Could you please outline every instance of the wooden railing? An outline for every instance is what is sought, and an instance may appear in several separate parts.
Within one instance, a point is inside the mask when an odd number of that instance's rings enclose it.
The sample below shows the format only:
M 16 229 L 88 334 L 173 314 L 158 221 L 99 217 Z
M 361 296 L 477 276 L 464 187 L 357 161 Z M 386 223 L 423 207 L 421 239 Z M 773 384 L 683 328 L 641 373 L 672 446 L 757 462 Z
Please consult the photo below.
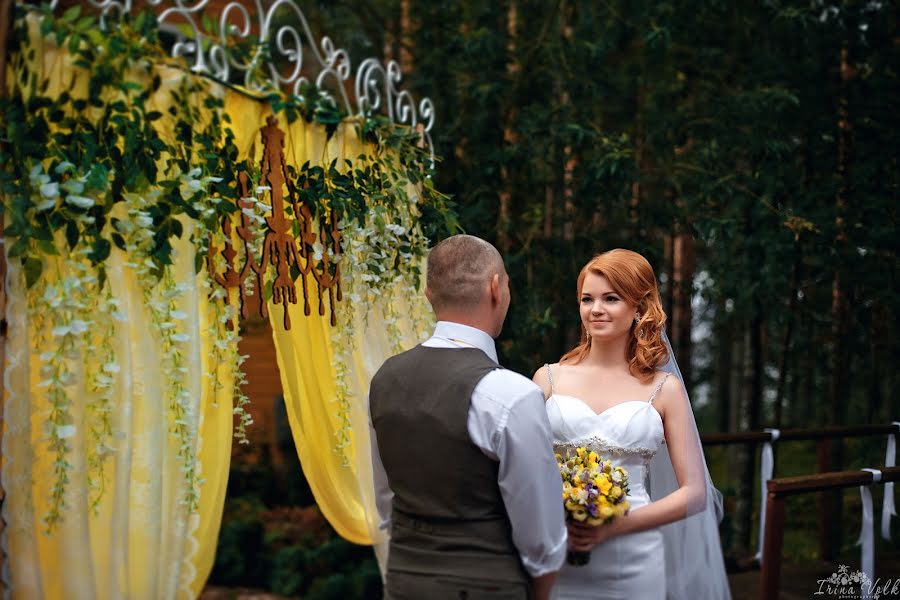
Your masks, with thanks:
M 773 479 L 767 482 L 767 503 L 760 591 L 759 597 L 763 600 L 777 599 L 779 594 L 785 518 L 785 500 L 788 496 L 828 491 L 873 484 L 875 479 L 870 471 L 843 471 L 804 476 Z M 886 467 L 881 469 L 881 483 L 896 481 L 900 481 L 900 467 Z
M 832 441 L 837 439 L 860 437 L 886 436 L 890 434 L 900 434 L 900 426 L 893 424 L 883 425 L 859 425 L 840 427 L 784 429 L 779 430 L 778 444 L 790 441 L 817 441 L 817 473 L 827 473 L 832 471 Z M 835 523 L 834 516 L 835 509 L 833 497 L 825 495 L 819 502 L 818 528 L 819 532 L 819 553 L 822 560 L 829 561 L 834 559 L 834 546 L 831 542 L 834 538 Z M 773 435 L 767 431 L 708 434 L 701 436 L 702 445 L 707 446 L 745 444 L 759 444 L 772 441 Z M 766 501 L 761 498 L 760 502 Z
M 900 433 L 900 426 L 892 424 L 884 425 L 860 425 L 841 427 L 817 428 L 781 429 L 778 441 L 824 441 L 838 438 L 859 437 L 867 437 L 879 435 L 887 435 L 891 433 Z M 723 445 L 746 443 L 760 443 L 772 440 L 772 435 L 766 431 L 708 434 L 700 436 L 704 446 Z

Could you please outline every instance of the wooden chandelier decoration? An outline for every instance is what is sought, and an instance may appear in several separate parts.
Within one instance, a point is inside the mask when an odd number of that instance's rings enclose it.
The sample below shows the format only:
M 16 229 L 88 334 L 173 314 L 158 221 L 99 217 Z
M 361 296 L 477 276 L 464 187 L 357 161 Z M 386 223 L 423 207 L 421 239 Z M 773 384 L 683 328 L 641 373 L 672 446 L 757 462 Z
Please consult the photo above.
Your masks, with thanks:
M 239 288 L 242 318 L 248 318 L 245 281 L 249 277 L 254 277 L 256 293 L 260 299 L 259 306 L 260 316 L 268 319 L 268 307 L 263 295 L 265 284 L 264 278 L 270 266 L 274 266 L 276 274 L 272 287 L 272 303 L 284 305 L 283 325 L 287 331 L 291 326 L 288 304 L 297 304 L 296 284 L 292 271 L 293 266 L 302 285 L 305 316 L 311 315 L 308 275 L 314 279 L 319 303 L 318 310 L 320 315 L 325 315 L 324 296 L 327 291 L 332 327 L 336 324 L 335 302 L 342 299 L 339 261 L 332 259 L 324 248 L 330 248 L 334 257 L 339 257 L 341 249 L 336 217 L 332 211 L 315 219 L 307 203 L 298 203 L 296 189 L 290 180 L 284 157 L 284 132 L 280 129 L 274 116 L 269 116 L 265 127 L 261 128 L 263 155 L 261 163 L 261 182 L 267 186 L 270 197 L 271 215 L 265 218 L 267 228 L 260 259 L 257 263 L 255 250 L 251 245 L 253 239 L 250 218 L 243 209 L 252 209 L 247 173 L 240 173 L 241 197 L 236 201 L 241 217 L 241 224 L 234 231 L 230 216 L 223 219 L 224 248 L 220 249 L 210 242 L 207 258 L 208 268 L 220 285 L 227 289 Z M 285 214 L 285 189 L 295 217 L 299 224 L 299 235 L 296 239 L 291 232 L 292 227 Z M 239 254 L 233 244 L 232 236 L 235 232 L 244 245 L 244 264 L 236 268 L 235 261 Z M 225 262 L 224 274 L 216 271 L 214 257 L 220 251 Z M 323 251 L 319 260 L 314 255 L 313 246 L 320 238 Z M 313 229 L 314 221 L 318 221 L 318 233 Z

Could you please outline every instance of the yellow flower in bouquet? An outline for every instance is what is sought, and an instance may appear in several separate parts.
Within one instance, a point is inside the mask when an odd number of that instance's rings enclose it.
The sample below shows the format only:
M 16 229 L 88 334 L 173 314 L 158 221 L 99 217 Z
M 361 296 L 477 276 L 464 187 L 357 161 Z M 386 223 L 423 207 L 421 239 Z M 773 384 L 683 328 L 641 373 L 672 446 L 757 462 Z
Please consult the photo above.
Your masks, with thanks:
M 574 449 L 574 454 L 567 452 L 565 457 L 557 453 L 556 457 L 563 483 L 563 501 L 567 519 L 594 525 L 599 525 L 626 513 L 630 506 L 626 497 L 628 490 L 628 478 L 627 471 L 621 467 L 612 465 L 611 459 L 603 459 L 595 452 L 579 447 Z

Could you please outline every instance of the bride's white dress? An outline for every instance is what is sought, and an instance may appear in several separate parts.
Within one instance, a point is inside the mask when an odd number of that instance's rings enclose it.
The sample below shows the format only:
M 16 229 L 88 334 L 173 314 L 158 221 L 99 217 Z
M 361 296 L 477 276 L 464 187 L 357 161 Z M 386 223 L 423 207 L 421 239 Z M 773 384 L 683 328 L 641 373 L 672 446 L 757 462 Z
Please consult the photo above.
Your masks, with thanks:
M 551 394 L 545 403 L 554 439 L 555 451 L 563 455 L 569 450 L 582 446 L 594 451 L 627 470 L 629 477 L 629 492 L 627 496 L 633 510 L 650 502 L 647 479 L 649 461 L 664 442 L 663 420 L 652 403 L 665 378 L 655 388 L 650 398 L 622 401 L 597 414 L 580 398 L 554 393 L 551 373 Z M 591 599 L 664 600 L 666 596 L 666 572 L 662 532 L 658 528 L 616 537 L 593 548 L 589 564 L 582 566 L 564 565 L 554 586 L 552 597 L 559 600 Z

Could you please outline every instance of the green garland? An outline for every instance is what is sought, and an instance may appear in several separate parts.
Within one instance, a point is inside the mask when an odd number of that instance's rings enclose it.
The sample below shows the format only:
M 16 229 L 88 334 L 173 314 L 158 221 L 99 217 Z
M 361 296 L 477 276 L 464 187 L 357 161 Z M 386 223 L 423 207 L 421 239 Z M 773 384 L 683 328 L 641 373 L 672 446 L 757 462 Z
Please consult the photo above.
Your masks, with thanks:
M 92 506 L 96 508 L 104 491 L 104 464 L 115 451 L 109 415 L 113 382 L 119 369 L 112 341 L 116 322 L 127 319 L 112 296 L 106 273 L 113 245 L 126 253 L 135 268 L 164 357 L 171 433 L 178 441 L 185 482 L 185 503 L 194 511 L 199 498 L 191 400 L 182 377 L 185 355 L 184 313 L 177 307 L 184 291 L 171 277 L 175 240 L 188 235 L 195 249 L 197 273 L 201 272 L 210 240 L 221 240 L 221 222 L 237 212 L 238 173 L 249 173 L 255 188 L 259 169 L 239 157 L 217 85 L 204 77 L 188 76 L 171 93 L 169 115 L 151 109 L 151 97 L 162 88 L 160 68 L 185 66 L 167 56 L 160 43 L 156 18 L 151 12 L 108 18 L 102 34 L 94 15 L 82 15 L 78 5 L 57 17 L 47 6 L 37 9 L 16 4 L 10 64 L 15 79 L 9 96 L 1 100 L 0 191 L 9 259 L 20 260 L 28 293 L 29 315 L 41 337 L 58 341 L 57 351 L 40 355 L 42 386 L 53 408 L 45 426 L 55 467 L 50 511 L 43 517 L 49 533 L 63 515 L 74 424 L 69 390 L 73 379 L 67 359 L 73 349 L 84 348 L 85 387 L 90 397 L 84 420 L 89 430 L 88 475 Z M 435 190 L 430 177 L 431 159 L 418 144 L 418 133 L 375 114 L 354 118 L 359 136 L 372 151 L 352 163 L 290 167 L 291 179 L 314 215 L 331 213 L 342 234 L 342 280 L 351 297 L 408 293 L 421 287 L 419 264 L 430 241 L 458 228 L 450 199 Z M 235 379 L 236 438 L 245 443 L 249 416 L 243 391 L 235 301 L 208 276 L 201 286 L 214 304 L 214 352 L 208 373 L 215 392 L 222 364 Z M 273 90 L 265 99 L 290 121 L 301 118 L 324 126 L 330 137 L 345 118 L 327 96 L 310 86 L 291 96 Z M 74 62 L 69 86 L 56 96 L 48 95 L 48 79 L 36 64 L 37 54 L 31 43 L 66 49 Z M 335 446 L 345 448 L 349 423 L 345 362 L 355 337 L 344 331 L 351 321 L 343 301 L 339 326 L 335 330 L 340 412 L 345 422 Z M 55 265 L 79 276 L 61 280 L 47 276 Z M 393 339 L 399 340 L 395 314 L 387 320 Z M 100 334 L 101 345 L 90 344 L 88 330 Z M 171 140 L 161 133 L 175 130 Z M 311 247 L 313 253 L 331 250 Z

